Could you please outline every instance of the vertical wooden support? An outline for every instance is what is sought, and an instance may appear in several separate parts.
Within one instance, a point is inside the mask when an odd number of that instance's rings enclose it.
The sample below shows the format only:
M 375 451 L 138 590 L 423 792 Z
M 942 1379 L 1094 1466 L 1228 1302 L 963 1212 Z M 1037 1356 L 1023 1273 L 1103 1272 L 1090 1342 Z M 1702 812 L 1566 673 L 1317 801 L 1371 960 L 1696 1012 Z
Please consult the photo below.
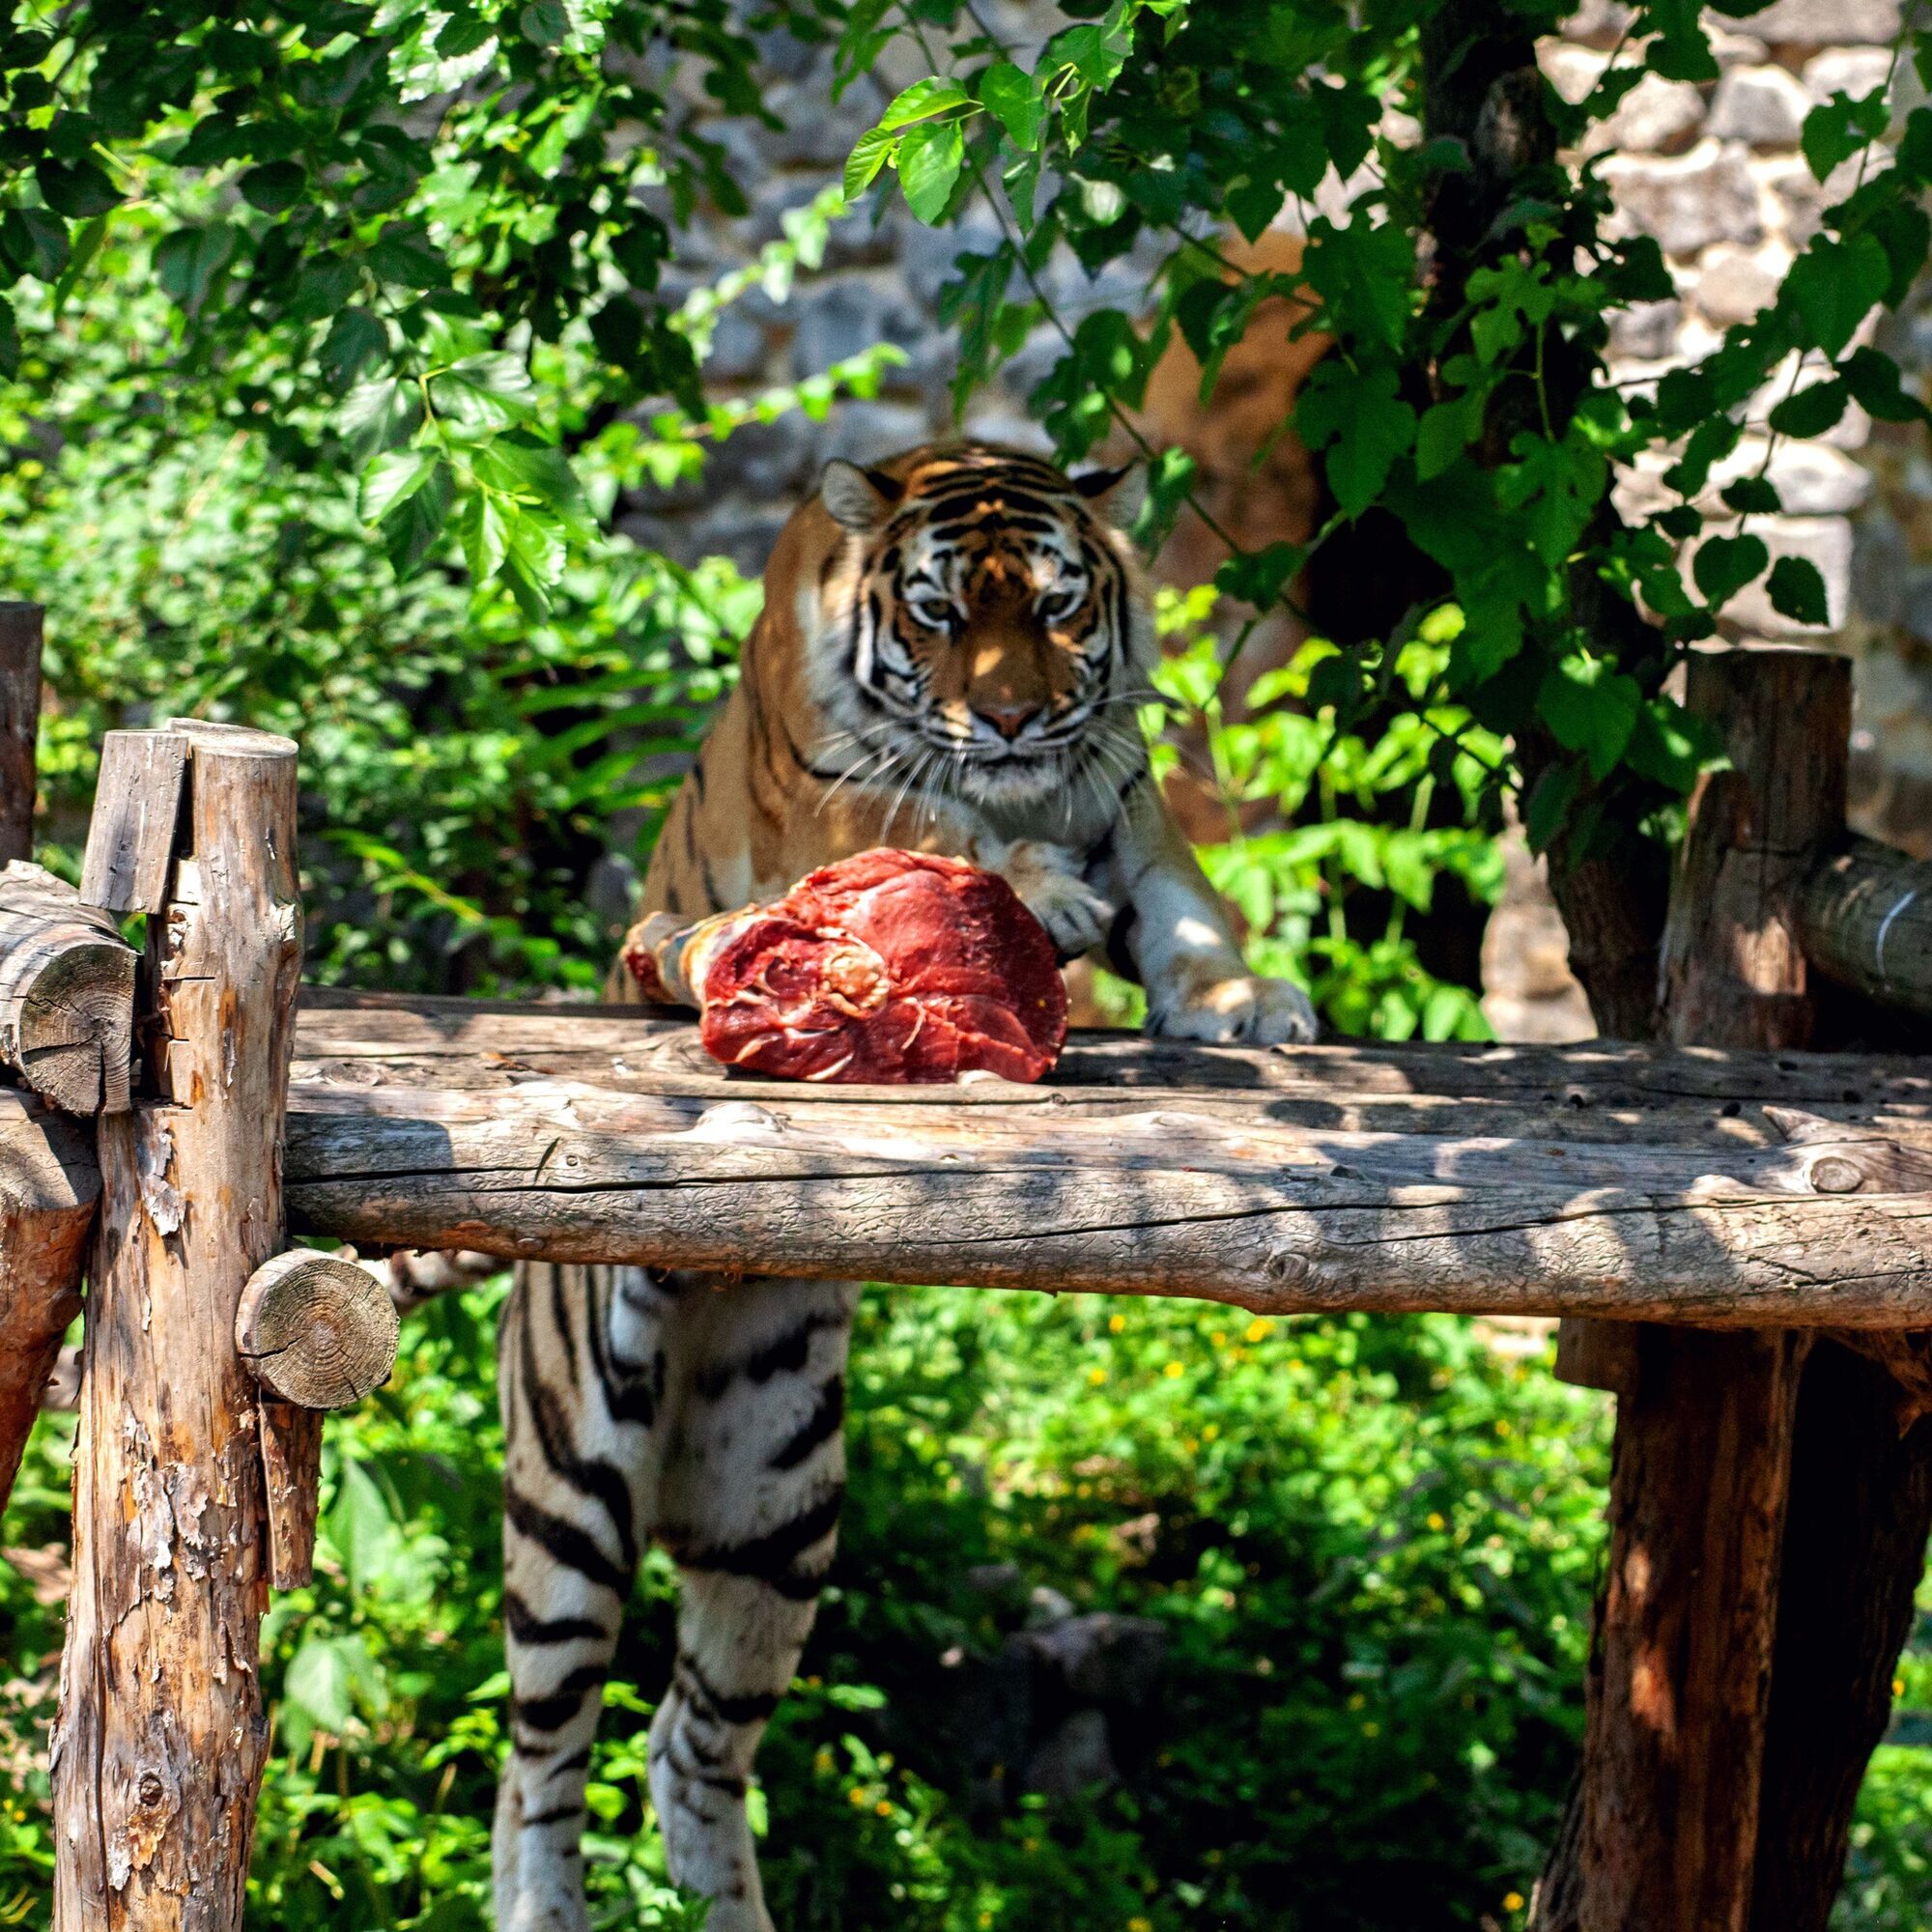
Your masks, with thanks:
M 41 689 L 43 611 L 37 603 L 0 602 L 0 864 L 33 858 L 33 820 L 36 791 L 36 751 Z
M 281 1151 L 300 947 L 295 851 L 296 745 L 265 733 L 182 723 L 167 727 L 186 753 L 187 808 L 180 816 L 124 811 L 125 800 L 102 798 L 103 826 L 169 827 L 173 861 L 164 897 L 149 923 L 155 1096 L 101 1122 L 102 1220 L 94 1262 L 74 1495 L 74 1577 L 53 1754 L 57 1875 L 53 1926 L 63 1932 L 239 1932 L 267 1734 L 257 1672 L 265 1575 L 266 1511 L 255 1381 L 234 1345 L 238 1303 L 251 1272 L 282 1248 Z M 101 867 L 97 876 L 135 877 L 143 860 L 138 853 Z
M 1792 1333 L 1723 1334 L 1641 1327 L 1620 1401 L 1611 1500 L 1611 1547 L 1589 1690 L 1582 1801 L 1581 1887 L 1573 1920 L 1583 1932 L 1744 1932 L 1749 1918 L 1782 1543 L 1803 1343 Z M 1842 834 L 1850 691 L 1846 661 L 1809 650 L 1701 653 L 1691 664 L 1687 703 L 1723 728 L 1734 769 L 1706 777 L 1693 799 L 1664 941 L 1664 1027 L 1675 1043 L 1725 1047 L 1804 1046 L 1811 1031 L 1806 968 L 1796 939 L 1799 892 L 1818 847 Z

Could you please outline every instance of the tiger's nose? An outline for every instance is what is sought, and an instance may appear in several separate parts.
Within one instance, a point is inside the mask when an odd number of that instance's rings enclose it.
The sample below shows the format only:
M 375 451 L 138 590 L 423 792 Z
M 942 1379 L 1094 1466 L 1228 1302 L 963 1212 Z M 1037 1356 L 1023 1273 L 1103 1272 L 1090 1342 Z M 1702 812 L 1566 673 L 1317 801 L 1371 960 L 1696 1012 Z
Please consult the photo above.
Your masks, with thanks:
M 976 715 L 989 724 L 1000 736 L 1009 741 L 1016 738 L 1029 723 L 1038 715 L 1039 707 L 1036 705 L 976 707 Z

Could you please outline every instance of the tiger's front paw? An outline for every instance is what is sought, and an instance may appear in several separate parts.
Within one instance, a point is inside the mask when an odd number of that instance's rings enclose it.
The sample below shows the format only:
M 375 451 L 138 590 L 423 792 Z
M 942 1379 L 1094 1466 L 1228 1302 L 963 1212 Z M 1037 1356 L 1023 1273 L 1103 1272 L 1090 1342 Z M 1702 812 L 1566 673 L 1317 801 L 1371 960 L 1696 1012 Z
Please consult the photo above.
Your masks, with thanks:
M 1240 975 L 1208 982 L 1170 1004 L 1161 1003 L 1151 1006 L 1147 1029 L 1156 1036 L 1216 1043 L 1243 1043 L 1261 1045 L 1314 1041 L 1320 1025 L 1309 998 L 1299 987 L 1287 980 Z
M 1081 878 L 1073 856 L 1061 847 L 1038 841 L 1018 841 L 1007 847 L 995 867 L 1046 930 L 1063 963 L 1081 956 L 1101 943 L 1112 926 L 1117 908 Z

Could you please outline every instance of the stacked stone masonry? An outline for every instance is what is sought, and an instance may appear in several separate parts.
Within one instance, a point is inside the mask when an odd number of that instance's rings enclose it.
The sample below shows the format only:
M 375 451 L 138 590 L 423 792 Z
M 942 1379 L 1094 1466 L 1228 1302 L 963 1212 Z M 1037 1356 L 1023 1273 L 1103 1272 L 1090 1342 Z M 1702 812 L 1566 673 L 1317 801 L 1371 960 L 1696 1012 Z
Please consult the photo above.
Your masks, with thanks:
M 1899 0 L 1781 0 L 1746 19 L 1714 18 L 1720 78 L 1701 87 L 1646 76 L 1595 141 L 1622 221 L 1658 238 L 1677 284 L 1677 297 L 1619 318 L 1612 343 L 1617 380 L 1638 384 L 1701 354 L 1772 297 L 1790 261 L 1848 182 L 1815 183 L 1797 146 L 1805 113 L 1840 90 L 1857 98 L 1887 82 Z M 717 330 L 706 377 L 719 393 L 747 393 L 810 375 L 883 340 L 905 354 L 874 398 L 841 400 L 821 424 L 798 414 L 737 434 L 711 455 L 701 480 L 632 499 L 624 524 L 637 537 L 687 557 L 721 552 L 755 572 L 787 510 L 831 455 L 868 457 L 950 429 L 953 340 L 936 309 L 952 256 L 990 243 L 997 232 L 983 209 L 948 233 L 923 228 L 894 197 L 878 220 L 866 211 L 836 225 L 824 263 L 780 301 L 755 293 L 727 309 Z M 1769 467 L 1785 513 L 1752 521 L 1776 554 L 1792 551 L 1816 562 L 1827 582 L 1833 635 L 1856 656 L 1855 814 L 1861 828 L 1920 853 L 1932 851 L 1932 464 L 1921 434 L 1877 425 L 1854 410 L 1823 440 L 1777 444 Z M 748 261 L 781 233 L 781 219 L 838 179 L 854 141 L 923 66 L 897 46 L 878 72 L 829 106 L 830 53 L 774 35 L 764 43 L 779 131 L 722 118 L 710 123 L 753 206 L 749 217 L 700 227 L 681 256 L 678 273 L 695 288 Z M 1618 48 L 1626 18 L 1610 0 L 1591 0 L 1542 54 L 1548 79 L 1567 99 L 1581 99 Z M 969 415 L 972 430 L 1039 447 L 1024 400 L 1058 347 L 1044 327 Z M 1069 261 L 1049 267 L 1050 291 L 1069 318 L 1100 304 L 1142 304 L 1158 255 L 1117 263 L 1093 283 Z M 1932 299 L 1886 322 L 1881 343 L 1915 371 L 1932 364 Z M 1062 17 L 1048 7 L 1002 0 L 985 11 L 996 33 L 1023 49 L 1037 45 Z M 1747 593 L 1730 629 L 1738 639 L 1778 640 L 1805 635 Z M 1640 510 L 1666 498 L 1660 458 L 1625 483 L 1625 507 Z M 1763 461 L 1765 442 L 1749 436 L 1710 492 Z M 1752 410 L 1759 420 L 1790 378 L 1784 373 Z M 1917 86 L 1903 61 L 1895 89 Z

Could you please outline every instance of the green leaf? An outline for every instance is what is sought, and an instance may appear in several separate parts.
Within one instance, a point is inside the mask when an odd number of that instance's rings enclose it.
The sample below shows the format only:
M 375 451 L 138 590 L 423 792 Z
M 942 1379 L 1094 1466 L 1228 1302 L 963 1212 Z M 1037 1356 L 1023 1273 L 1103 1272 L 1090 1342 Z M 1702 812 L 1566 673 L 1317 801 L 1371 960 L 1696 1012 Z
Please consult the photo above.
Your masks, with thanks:
M 399 579 L 412 575 L 428 558 L 442 531 L 453 497 L 453 484 L 448 466 L 438 458 L 431 466 L 429 473 L 403 497 L 382 522 L 390 560 Z
M 949 79 L 927 78 L 920 81 L 901 92 L 888 107 L 878 123 L 880 130 L 895 131 L 962 105 L 971 104 L 972 98 L 957 83 Z
M 228 265 L 235 243 L 234 230 L 225 223 L 217 223 L 177 230 L 163 238 L 155 249 L 155 272 L 164 292 L 186 313 L 195 314 L 207 300 L 216 281 Z
M 1304 389 L 1295 413 L 1295 426 L 1310 449 L 1326 448 L 1325 471 L 1341 511 L 1353 520 L 1378 497 L 1396 460 L 1412 445 L 1418 421 L 1413 408 L 1397 395 L 1398 372 L 1387 364 L 1372 364 L 1357 374 L 1336 356 L 1319 363 Z
M 20 355 L 20 346 L 13 307 L 5 297 L 0 297 L 0 376 L 12 381 L 18 373 Z
M 1801 132 L 1801 150 L 1815 180 L 1822 184 L 1835 168 L 1864 145 L 1864 136 L 1853 128 L 1851 99 L 1840 92 L 1828 102 L 1813 108 L 1806 116 Z
M 1927 415 L 1926 406 L 1903 387 L 1901 368 L 1892 357 L 1871 347 L 1861 347 L 1841 366 L 1840 375 L 1854 400 L 1875 418 L 1888 421 L 1925 420 Z
M 1548 568 L 1554 570 L 1574 552 L 1608 483 L 1608 466 L 1601 452 L 1573 435 L 1559 441 L 1527 432 L 1519 432 L 1510 444 L 1518 462 L 1501 467 L 1496 473 L 1496 499 L 1506 509 L 1523 511 L 1530 543 Z
M 335 423 L 354 452 L 363 460 L 379 450 L 409 439 L 422 421 L 422 407 L 416 384 L 388 375 L 358 383 L 336 412 Z
M 1263 611 L 1272 606 L 1288 582 L 1301 567 L 1308 554 L 1304 546 L 1276 541 L 1258 553 L 1237 553 L 1224 561 L 1214 575 L 1215 589 Z
M 241 178 L 239 185 L 243 198 L 257 210 L 270 214 L 284 213 L 302 198 L 307 185 L 307 177 L 300 164 L 284 159 L 248 169 Z
M 1843 380 L 1833 380 L 1801 388 L 1776 405 L 1769 413 L 1768 422 L 1774 431 L 1799 439 L 1817 437 L 1834 425 L 1842 415 L 1848 399 L 1848 386 Z
M 1822 575 L 1812 561 L 1796 555 L 1783 555 L 1773 566 L 1766 586 L 1774 610 L 1793 621 L 1809 626 L 1825 627 L 1830 622 L 1826 585 Z
M 1601 782 L 1617 763 L 1630 740 L 1642 700 L 1640 689 L 1632 677 L 1616 670 L 1608 660 L 1572 655 L 1552 666 L 1538 688 L 1537 710 L 1560 744 L 1586 756 L 1593 777 Z
M 468 432 L 489 434 L 528 418 L 535 407 L 533 386 L 523 359 L 510 352 L 497 352 L 466 357 L 437 373 L 430 384 L 435 410 Z
M 1742 515 L 1764 514 L 1777 514 L 1782 508 L 1778 491 L 1766 476 L 1747 476 L 1735 479 L 1721 491 L 1721 499 L 1728 508 Z
M 896 137 L 888 129 L 873 128 L 861 136 L 847 159 L 841 184 L 847 201 L 856 201 L 871 184 L 891 157 L 897 145 Z
M 1532 851 L 1547 852 L 1563 828 L 1583 780 L 1580 766 L 1568 762 L 1548 767 L 1537 781 L 1522 808 L 1524 830 Z
M 418 290 L 429 290 L 448 286 L 449 268 L 441 252 L 435 247 L 419 222 L 390 222 L 370 247 L 366 257 L 370 269 L 382 279 Z
M 43 159 L 35 170 L 35 179 L 48 207 L 57 214 L 73 219 L 84 219 L 102 214 L 119 205 L 122 197 L 105 173 L 93 162 L 85 160 L 70 163 Z
M 70 261 L 71 249 L 68 223 L 43 208 L 14 208 L 0 217 L 0 245 L 21 270 L 50 284 L 58 278 Z
M 1723 751 L 1721 736 L 1708 721 L 1698 718 L 1668 697 L 1647 699 L 1637 715 L 1623 757 L 1632 770 L 1681 794 L 1688 794 L 1701 771 Z
M 326 382 L 338 392 L 347 391 L 356 381 L 365 364 L 387 348 L 387 333 L 382 322 L 367 311 L 357 307 L 344 307 L 337 314 L 317 355 Z
M 980 98 L 1018 149 L 1029 151 L 1037 147 L 1045 118 L 1045 104 L 1034 78 L 1012 63 L 1002 61 L 990 66 L 979 77 Z
M 369 524 L 379 523 L 428 482 L 438 460 L 435 452 L 421 447 L 379 453 L 365 466 L 358 485 L 358 513 Z
M 1415 462 L 1418 480 L 1427 481 L 1446 471 L 1482 431 L 1485 399 L 1480 392 L 1471 392 L 1432 405 L 1422 415 L 1415 439 Z
M 1771 555 L 1763 540 L 1751 534 L 1715 537 L 1705 540 L 1695 552 L 1692 567 L 1693 581 L 1711 608 L 1719 608 L 1766 570 Z
M 464 504 L 459 524 L 459 532 L 468 568 L 473 582 L 480 586 L 498 569 L 508 552 L 510 532 L 519 514 L 518 507 L 486 488 L 471 492 Z
M 898 174 L 907 206 L 919 220 L 935 226 L 944 214 L 963 164 L 963 133 L 957 122 L 922 122 L 902 137 L 897 159 Z
M 1890 279 L 1890 260 L 1879 240 L 1868 234 L 1859 234 L 1839 242 L 1821 237 L 1791 267 L 1779 295 L 1779 311 L 1795 314 L 1807 340 L 1833 358 L 1843 351 L 1866 315 L 1884 297 Z
M 526 42 L 541 47 L 554 47 L 563 43 L 570 31 L 569 15 L 560 0 L 532 0 L 518 13 L 519 33 Z

